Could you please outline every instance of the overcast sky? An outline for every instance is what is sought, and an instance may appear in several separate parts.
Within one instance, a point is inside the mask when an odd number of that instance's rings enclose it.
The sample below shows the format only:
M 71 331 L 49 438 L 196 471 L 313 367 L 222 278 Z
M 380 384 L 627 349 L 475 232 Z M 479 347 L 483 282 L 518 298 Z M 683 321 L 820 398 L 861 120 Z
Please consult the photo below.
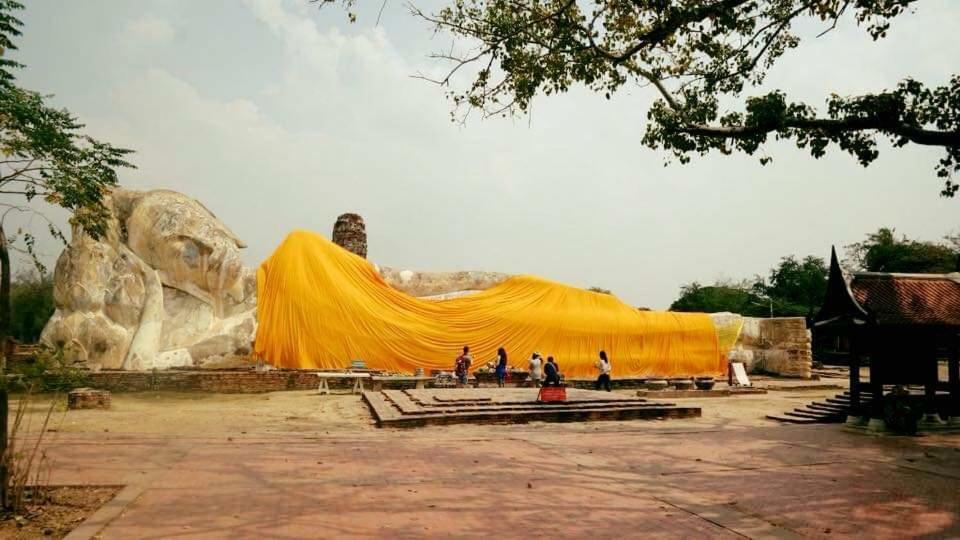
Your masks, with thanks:
M 828 256 L 831 244 L 846 245 L 883 225 L 915 238 L 935 240 L 960 227 L 960 201 L 939 198 L 941 183 L 932 173 L 939 151 L 914 147 L 886 152 L 867 170 L 836 150 L 818 162 L 790 145 L 768 144 L 773 163 L 763 167 L 753 157 L 716 155 L 664 168 L 664 155 L 641 145 L 647 109 L 655 96 L 648 88 L 627 88 L 610 101 L 581 90 L 535 101 L 532 119 L 470 120 L 466 126 L 451 124 L 443 90 L 409 76 L 442 68 L 426 55 L 451 43 L 408 14 L 400 0 L 388 0 L 380 25 L 373 25 L 380 2 L 361 0 L 358 23 L 350 25 L 341 9 L 316 7 L 305 0 L 29 2 L 18 59 L 29 66 L 19 74 L 22 86 L 49 94 L 80 117 L 93 135 L 136 150 L 137 170 L 122 172 L 122 183 L 135 189 L 170 188 L 198 198 L 248 243 L 246 262 L 256 266 L 295 228 L 311 229 L 328 236 L 338 213 L 359 212 L 367 223 L 370 259 L 381 264 L 433 270 L 473 269 L 535 274 L 579 286 L 605 286 L 631 304 L 666 309 L 683 283 L 764 274 L 785 254 Z M 849 94 L 882 90 L 908 75 L 939 86 L 958 70 L 960 1 L 924 0 L 913 13 L 896 19 L 888 39 L 875 44 L 849 17 L 823 38 L 812 39 L 823 27 L 805 24 L 806 42 L 772 71 L 766 85 L 820 105 L 829 93 Z M 43 246 L 52 258 L 58 250 L 48 241 Z

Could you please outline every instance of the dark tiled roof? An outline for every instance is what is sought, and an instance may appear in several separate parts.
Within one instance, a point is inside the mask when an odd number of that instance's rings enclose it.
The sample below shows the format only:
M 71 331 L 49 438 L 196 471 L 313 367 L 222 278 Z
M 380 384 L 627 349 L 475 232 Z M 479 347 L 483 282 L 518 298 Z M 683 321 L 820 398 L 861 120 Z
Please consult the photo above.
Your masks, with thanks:
M 896 274 L 864 274 L 853 274 L 850 289 L 857 302 L 881 324 L 960 325 L 960 281 L 945 275 L 932 275 L 928 276 Z

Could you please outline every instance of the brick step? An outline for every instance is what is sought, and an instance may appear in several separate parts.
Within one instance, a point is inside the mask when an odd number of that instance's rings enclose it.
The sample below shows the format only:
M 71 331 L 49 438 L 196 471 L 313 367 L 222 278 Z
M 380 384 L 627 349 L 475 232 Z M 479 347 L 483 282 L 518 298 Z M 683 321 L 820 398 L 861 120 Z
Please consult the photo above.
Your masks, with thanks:
M 544 403 L 539 403 L 532 401 L 528 402 L 482 403 L 473 403 L 465 405 L 423 405 L 416 403 L 420 407 L 427 410 L 470 409 L 489 407 L 526 407 L 530 406 L 543 407 L 547 407 L 553 405 L 574 405 L 595 407 L 600 406 L 609 406 L 618 407 L 624 405 L 637 405 L 641 406 L 660 405 L 668 404 L 662 401 L 650 401 L 637 399 L 636 401 L 614 401 L 592 400 L 563 401 Z
M 822 411 L 828 413 L 845 413 L 849 408 L 836 405 L 831 405 L 815 402 L 806 406 L 806 408 L 811 410 L 818 411 Z
M 669 403 L 660 403 L 635 398 L 623 399 L 611 399 L 604 395 L 591 391 L 575 390 L 569 395 L 570 401 L 558 403 L 535 403 L 536 393 L 526 392 L 504 392 L 492 391 L 492 403 L 476 402 L 472 405 L 452 404 L 445 406 L 421 407 L 415 403 L 434 397 L 434 392 L 442 393 L 450 391 L 405 390 L 364 391 L 363 397 L 380 427 L 413 427 L 436 424 L 477 423 L 524 423 L 532 421 L 558 422 L 604 420 L 653 419 L 677 417 L 698 417 L 701 413 L 700 407 L 678 407 Z
M 555 402 L 553 403 L 545 403 L 489 405 L 481 407 L 452 407 L 443 409 L 435 408 L 412 408 L 408 406 L 400 406 L 400 413 L 407 415 L 428 415 L 435 414 L 497 412 L 512 413 L 521 413 L 533 411 L 570 411 L 599 409 L 598 404 L 582 404 L 567 402 Z M 655 409 L 676 406 L 671 403 L 606 403 L 602 408 L 607 410 L 630 409 Z
M 824 402 L 816 401 L 811 403 L 806 407 L 817 408 L 831 408 L 847 410 L 850 406 L 850 403 L 848 402 L 844 404 L 836 403 Z M 861 400 L 861 405 L 869 405 L 871 402 L 871 400 Z
M 784 416 L 799 418 L 819 420 L 823 420 L 829 418 L 832 414 L 810 412 L 800 409 L 797 409 L 783 413 Z
M 773 420 L 784 423 L 797 424 L 814 424 L 823 423 L 815 419 L 808 419 L 792 417 L 788 417 L 779 415 L 766 415 L 767 419 Z
M 779 415 L 767 415 L 767 418 L 788 423 L 838 423 L 844 421 L 850 408 L 850 397 L 848 391 L 822 401 L 815 401 L 801 408 L 797 408 Z M 867 396 L 861 396 L 861 405 L 869 405 L 871 399 Z
M 430 425 L 444 425 L 464 423 L 486 424 L 525 423 L 533 421 L 556 422 L 679 418 L 700 417 L 701 409 L 697 407 L 660 407 L 589 408 L 552 410 L 548 409 L 532 409 L 519 414 L 501 411 L 474 411 L 461 413 L 439 414 L 403 415 L 396 417 L 378 418 L 378 426 L 383 427 L 409 428 Z
M 792 411 L 795 412 L 817 416 L 827 416 L 839 414 L 846 414 L 846 410 L 826 410 L 814 409 L 807 407 L 800 408 L 796 408 Z
M 402 390 L 403 394 L 411 401 L 423 407 L 480 406 L 489 405 L 494 402 L 489 398 L 478 398 L 454 400 L 452 399 L 440 399 L 435 397 L 431 400 L 420 399 L 417 395 L 417 390 Z M 636 397 L 614 397 L 609 397 L 588 399 L 577 399 L 570 402 L 582 404 L 633 403 L 642 403 L 647 401 L 647 399 Z M 532 397 L 537 394 L 533 392 L 529 395 Z
M 388 401 L 392 402 L 403 414 L 429 414 L 486 411 L 519 412 L 530 410 L 539 410 L 595 408 L 599 406 L 612 408 L 633 407 L 656 407 L 673 406 L 673 403 L 653 402 L 638 398 L 618 399 L 580 399 L 571 401 L 554 403 L 518 402 L 479 403 L 473 404 L 450 403 L 452 404 L 422 406 L 421 401 L 416 399 L 409 391 L 388 390 L 382 392 Z
M 487 397 L 474 397 L 452 398 L 444 398 L 433 396 L 433 401 L 440 403 L 455 403 L 480 402 L 491 402 L 493 398 Z M 405 391 L 406 394 L 413 399 L 418 399 L 412 395 L 409 391 Z
M 375 418 L 379 419 L 399 417 L 402 415 L 399 410 L 379 392 L 367 391 L 362 393 L 362 400 L 366 403 L 373 413 Z

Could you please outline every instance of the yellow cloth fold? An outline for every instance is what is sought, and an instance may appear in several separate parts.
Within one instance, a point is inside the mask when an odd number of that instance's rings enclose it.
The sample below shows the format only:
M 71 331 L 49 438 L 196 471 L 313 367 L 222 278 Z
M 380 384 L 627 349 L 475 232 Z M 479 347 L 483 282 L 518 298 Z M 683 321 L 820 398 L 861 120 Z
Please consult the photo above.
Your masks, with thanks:
M 409 373 L 415 368 L 451 370 L 463 345 L 470 345 L 474 369 L 494 359 L 498 346 L 507 349 L 510 365 L 526 370 L 529 357 L 535 351 L 555 357 L 567 378 L 595 378 L 598 351 L 606 350 L 611 360 L 614 377 L 719 375 L 726 372 L 713 322 L 706 314 L 639 311 L 610 295 L 595 293 L 531 276 L 516 276 L 486 291 L 447 300 L 416 299 L 389 286 L 369 262 L 308 231 L 293 231 L 258 269 L 258 326 L 254 352 L 279 368 L 344 368 L 354 359 L 363 359 L 370 368 Z

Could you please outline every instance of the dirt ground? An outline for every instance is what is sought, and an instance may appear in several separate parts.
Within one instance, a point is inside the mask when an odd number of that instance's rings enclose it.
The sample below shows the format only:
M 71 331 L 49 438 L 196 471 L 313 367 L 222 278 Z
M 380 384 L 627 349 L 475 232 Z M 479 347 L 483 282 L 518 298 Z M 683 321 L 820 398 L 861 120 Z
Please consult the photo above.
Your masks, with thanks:
M 111 410 L 66 410 L 64 396 L 40 396 L 33 399 L 29 406 L 28 430 L 35 430 L 41 425 L 52 398 L 58 402 L 46 436 L 55 438 L 57 434 L 107 432 L 117 434 L 157 435 L 190 437 L 194 436 L 299 433 L 311 435 L 365 431 L 376 429 L 370 412 L 357 395 L 347 394 L 317 395 L 315 391 L 292 391 L 264 394 L 230 394 L 151 392 L 113 394 Z M 564 424 L 563 430 L 591 430 L 599 425 L 612 424 L 631 429 L 661 429 L 666 425 L 677 428 L 775 425 L 764 418 L 766 414 L 779 413 L 801 406 L 813 400 L 834 395 L 841 390 L 794 391 L 715 398 L 665 400 L 675 403 L 702 407 L 702 418 L 670 420 L 668 425 L 661 421 L 615 422 L 594 422 L 587 424 Z M 632 389 L 617 392 L 636 396 Z M 460 426 L 459 431 L 469 430 L 471 426 Z
M 48 494 L 49 500 L 41 505 L 30 505 L 20 514 L 12 514 L 0 515 L 0 538 L 21 539 L 50 538 L 58 539 L 64 537 L 81 522 L 112 498 L 119 491 L 118 487 L 71 487 L 52 488 Z
M 40 425 L 51 398 L 59 401 L 50 424 L 51 433 L 78 433 L 89 432 L 132 433 L 148 435 L 203 436 L 214 434 L 321 432 L 332 430 L 349 431 L 375 429 L 370 414 L 357 395 L 320 396 L 310 391 L 261 394 L 225 394 L 160 392 L 118 393 L 112 395 L 112 406 L 110 410 L 66 410 L 64 396 L 41 396 L 33 399 L 29 407 L 32 430 Z M 17 405 L 11 402 L 11 410 Z

